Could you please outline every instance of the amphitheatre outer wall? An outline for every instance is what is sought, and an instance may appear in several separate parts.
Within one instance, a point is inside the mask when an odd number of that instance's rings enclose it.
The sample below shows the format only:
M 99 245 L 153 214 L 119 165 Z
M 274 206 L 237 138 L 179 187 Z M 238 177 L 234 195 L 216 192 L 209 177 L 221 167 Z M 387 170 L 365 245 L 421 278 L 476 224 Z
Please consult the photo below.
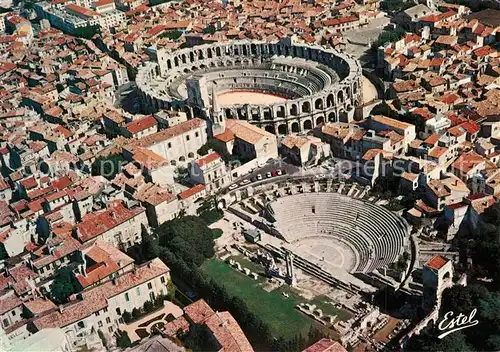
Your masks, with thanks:
M 305 132 L 324 122 L 352 121 L 354 117 L 354 107 L 363 103 L 362 70 L 358 61 L 348 55 L 319 46 L 294 42 L 291 37 L 276 42 L 239 41 L 201 45 L 171 52 L 160 48 L 157 53 L 157 62 L 149 62 L 139 69 L 136 79 L 144 112 L 151 113 L 163 109 L 169 109 L 185 111 L 189 117 L 198 116 L 211 118 L 213 99 L 205 93 L 203 106 L 194 106 L 188 103 L 185 81 L 191 77 L 204 77 L 206 91 L 219 93 L 243 90 L 272 94 L 286 98 L 286 100 L 257 104 L 237 104 L 221 107 L 224 118 L 244 119 L 271 132 L 282 135 L 292 133 Z

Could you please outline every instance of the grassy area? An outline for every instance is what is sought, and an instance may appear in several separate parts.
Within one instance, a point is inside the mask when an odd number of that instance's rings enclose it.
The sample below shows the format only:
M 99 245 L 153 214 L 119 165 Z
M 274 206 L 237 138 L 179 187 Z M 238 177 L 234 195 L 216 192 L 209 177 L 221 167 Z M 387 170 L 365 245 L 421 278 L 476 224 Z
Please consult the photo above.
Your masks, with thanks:
M 246 267 L 252 271 L 253 272 L 264 275 L 265 273 L 265 268 L 261 265 L 257 264 L 253 262 L 248 258 L 243 255 L 234 255 L 236 256 L 231 256 L 230 259 L 232 259 L 238 262 L 243 266 L 241 267 Z
M 212 210 L 206 210 L 199 214 L 199 217 L 203 219 L 207 225 L 209 225 L 221 219 L 222 218 L 222 214 L 220 213 L 215 209 L 210 209 Z
M 225 286 L 230 295 L 234 295 L 243 299 L 247 304 L 250 310 L 252 311 L 263 320 L 269 324 L 273 334 L 289 338 L 293 337 L 296 333 L 301 333 L 306 336 L 312 322 L 309 318 L 303 315 L 295 309 L 296 302 L 292 300 L 284 298 L 280 292 L 267 292 L 263 290 L 259 283 L 243 274 L 233 269 L 225 263 L 213 259 L 204 263 L 202 267 L 206 274 L 221 284 Z
M 215 228 L 213 229 L 212 230 L 213 238 L 216 239 L 217 239 L 222 236 L 223 232 L 223 230 L 219 228 Z
M 245 301 L 249 308 L 253 312 L 269 325 L 274 336 L 281 336 L 285 338 L 291 338 L 297 334 L 307 335 L 311 325 L 316 323 L 314 320 L 306 316 L 297 310 L 295 307 L 298 303 L 308 302 L 287 286 L 285 286 L 270 292 L 266 292 L 262 286 L 264 279 L 254 280 L 232 268 L 228 264 L 212 259 L 205 262 L 202 267 L 207 276 L 215 280 L 220 284 L 224 285 L 230 295 L 238 296 Z M 321 300 L 323 297 L 319 297 L 309 303 L 315 304 L 327 314 L 337 314 L 340 319 L 345 319 L 349 317 L 349 313 L 337 310 L 331 305 Z M 250 268 L 250 264 L 257 265 L 252 263 L 248 264 L 238 258 L 233 258 L 239 261 L 242 265 Z M 285 292 L 289 294 L 289 298 L 285 298 L 281 293 Z

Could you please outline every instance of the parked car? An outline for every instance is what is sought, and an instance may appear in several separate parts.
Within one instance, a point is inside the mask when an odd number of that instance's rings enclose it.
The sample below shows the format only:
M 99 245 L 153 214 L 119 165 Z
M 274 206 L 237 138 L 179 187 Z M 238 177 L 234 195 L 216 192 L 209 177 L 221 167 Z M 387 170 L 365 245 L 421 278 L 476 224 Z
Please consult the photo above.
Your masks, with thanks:
M 257 180 L 262 180 L 263 178 L 261 174 L 257 174 L 256 179 Z
M 272 176 L 271 172 L 267 172 L 266 175 L 267 178 L 271 178 Z
M 286 172 L 284 170 L 280 169 L 279 168 L 276 172 L 277 175 L 280 176 L 284 174 Z
M 349 171 L 344 171 L 346 172 L 341 172 L 341 178 L 346 179 L 350 179 L 352 176 L 351 172 Z
M 249 179 L 246 179 L 240 182 L 240 186 L 246 185 L 247 184 L 251 182 Z
M 229 190 L 233 190 L 238 187 L 238 184 L 233 184 L 229 186 Z

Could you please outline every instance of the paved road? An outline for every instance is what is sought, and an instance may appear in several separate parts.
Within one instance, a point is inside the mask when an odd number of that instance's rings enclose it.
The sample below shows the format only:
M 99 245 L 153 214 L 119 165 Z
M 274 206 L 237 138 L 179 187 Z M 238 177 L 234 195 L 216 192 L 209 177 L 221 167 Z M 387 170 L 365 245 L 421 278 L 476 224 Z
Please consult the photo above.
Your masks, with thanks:
M 335 162 L 335 166 L 316 166 L 312 168 L 307 169 L 290 164 L 280 160 L 276 160 L 263 166 L 242 177 L 235 180 L 232 184 L 236 184 L 239 186 L 233 189 L 236 189 L 247 186 L 251 184 L 261 184 L 271 182 L 276 179 L 276 177 L 266 178 L 266 173 L 280 169 L 286 171 L 285 175 L 278 178 L 309 176 L 322 175 L 338 179 L 342 178 L 341 174 L 348 173 L 359 166 L 359 162 L 337 158 L 329 159 Z M 256 175 L 261 174 L 263 178 L 261 181 L 256 181 Z M 243 183 L 248 179 L 251 183 Z M 326 165 L 327 163 L 322 164 Z
M 369 44 L 378 38 L 381 32 L 383 32 L 385 26 L 390 23 L 390 18 L 386 16 L 372 20 L 367 26 L 360 29 L 346 31 L 343 35 L 348 41 L 346 52 L 360 59 L 363 59 L 369 51 Z

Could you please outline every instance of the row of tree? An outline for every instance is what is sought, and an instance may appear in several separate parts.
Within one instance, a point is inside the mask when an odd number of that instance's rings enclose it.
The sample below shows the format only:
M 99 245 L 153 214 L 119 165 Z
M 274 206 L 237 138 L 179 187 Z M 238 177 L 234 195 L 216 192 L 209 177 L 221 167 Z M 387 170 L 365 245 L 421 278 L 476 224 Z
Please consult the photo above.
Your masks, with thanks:
M 171 268 L 173 277 L 188 289 L 196 292 L 199 297 L 203 297 L 215 310 L 226 310 L 230 312 L 241 326 L 254 348 L 261 350 L 288 351 L 299 351 L 318 340 L 320 333 L 315 330 L 311 331 L 310 336 L 306 337 L 298 335 L 293 339 L 287 340 L 272 335 L 267 324 L 255 315 L 241 298 L 229 295 L 224 286 L 212 280 L 207 279 L 199 267 L 204 261 L 214 255 L 214 243 L 212 233 L 203 220 L 192 216 L 185 216 L 165 223 L 158 227 L 152 236 L 144 231 L 141 248 L 141 256 L 143 260 L 148 260 L 158 256 Z M 190 343 L 194 346 L 199 346 L 199 337 L 203 335 L 203 331 L 196 329 L 192 334 L 188 334 Z

